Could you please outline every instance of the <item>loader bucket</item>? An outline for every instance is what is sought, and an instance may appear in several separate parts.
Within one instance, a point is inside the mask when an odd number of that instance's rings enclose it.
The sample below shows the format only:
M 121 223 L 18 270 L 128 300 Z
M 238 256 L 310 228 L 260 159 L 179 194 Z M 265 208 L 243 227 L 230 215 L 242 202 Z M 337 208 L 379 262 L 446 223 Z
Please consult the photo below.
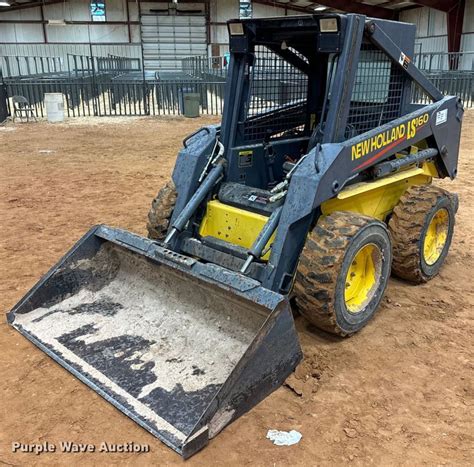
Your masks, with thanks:
M 200 449 L 225 426 L 247 411 L 283 383 L 301 358 L 301 352 L 288 302 L 284 297 L 261 287 L 257 281 L 212 264 L 204 264 L 166 249 L 155 242 L 128 232 L 99 225 L 92 229 L 66 254 L 7 315 L 11 325 L 78 378 L 143 427 L 186 458 Z

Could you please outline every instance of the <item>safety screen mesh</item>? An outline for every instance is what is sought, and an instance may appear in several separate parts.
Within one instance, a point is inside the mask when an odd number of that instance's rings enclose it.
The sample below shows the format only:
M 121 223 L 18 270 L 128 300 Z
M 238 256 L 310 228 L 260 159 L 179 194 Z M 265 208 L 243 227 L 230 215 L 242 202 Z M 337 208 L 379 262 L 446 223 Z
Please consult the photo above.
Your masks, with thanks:
M 249 98 L 245 111 L 244 136 L 247 141 L 261 140 L 266 137 L 275 137 L 289 130 L 302 130 L 306 119 L 305 114 L 308 76 L 264 46 L 257 46 L 255 50 L 255 61 L 249 69 L 249 83 L 250 87 Z M 305 57 L 299 54 L 300 60 L 307 61 Z
M 345 137 L 349 138 L 365 132 L 395 119 L 401 116 L 402 101 L 406 80 L 406 76 L 403 71 L 390 60 L 382 51 L 375 49 L 369 45 L 363 45 L 360 54 L 352 95 Z

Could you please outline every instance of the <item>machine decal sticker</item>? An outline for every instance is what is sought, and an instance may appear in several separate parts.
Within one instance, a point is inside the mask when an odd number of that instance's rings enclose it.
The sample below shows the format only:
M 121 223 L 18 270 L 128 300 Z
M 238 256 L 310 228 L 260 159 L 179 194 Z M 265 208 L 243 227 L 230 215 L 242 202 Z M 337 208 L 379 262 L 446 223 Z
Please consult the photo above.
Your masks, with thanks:
M 356 171 L 371 164 L 401 142 L 405 140 L 409 140 L 414 138 L 421 127 L 428 123 L 429 119 L 428 112 L 418 117 L 414 118 L 391 129 L 387 130 L 356 144 L 351 147 L 351 157 L 352 161 L 362 158 L 376 151 L 380 151 L 373 156 L 366 160 L 352 171 Z
M 253 151 L 251 150 L 246 150 L 244 151 L 240 151 L 239 154 L 238 164 L 239 168 L 252 167 L 253 165 Z
M 436 125 L 439 125 L 444 123 L 447 122 L 448 116 L 448 109 L 445 109 L 438 112 L 437 111 L 436 118 Z
M 400 65 L 407 69 L 409 64 L 411 61 L 411 60 L 407 55 L 402 52 L 401 51 L 399 61 Z

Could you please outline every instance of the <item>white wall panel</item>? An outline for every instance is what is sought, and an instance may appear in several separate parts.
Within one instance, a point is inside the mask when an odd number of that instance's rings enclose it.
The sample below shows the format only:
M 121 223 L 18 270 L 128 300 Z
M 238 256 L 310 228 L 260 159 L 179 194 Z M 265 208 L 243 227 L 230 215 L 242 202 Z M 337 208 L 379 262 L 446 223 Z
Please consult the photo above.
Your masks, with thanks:
M 403 21 L 413 23 L 417 26 L 417 43 L 421 44 L 422 52 L 447 52 L 448 48 L 446 13 L 425 7 L 400 12 L 400 20 Z M 474 0 L 466 0 L 463 28 L 463 35 L 461 41 L 461 51 L 474 51 L 474 42 L 473 35 L 468 33 L 474 33 Z
M 289 9 L 287 11 L 287 16 L 297 16 L 305 14 L 302 12 Z
M 43 42 L 43 33 L 41 24 L 28 24 L 26 28 L 25 25 L 13 24 L 0 24 L 0 40 L 6 43 L 29 42 Z
M 0 19 L 9 20 L 41 20 L 40 8 L 29 8 L 27 9 L 19 10 L 7 11 L 0 13 Z
M 474 33 L 467 33 L 463 35 L 462 40 L 461 46 L 463 51 L 472 52 L 469 54 L 464 54 L 461 58 L 460 68 L 466 70 L 474 71 Z
M 474 33 L 474 0 L 466 0 L 466 4 L 465 11 L 463 29 L 463 33 Z M 474 48 L 469 49 L 474 51 Z
M 127 25 L 110 25 L 104 24 L 102 25 L 95 25 L 90 27 L 91 37 L 91 42 L 96 43 L 123 43 L 128 41 L 128 30 Z
M 11 43 L 17 42 L 16 33 L 14 24 L 0 24 L 0 37 L 2 38 L 2 42 L 6 42 Z
M 446 17 L 446 13 L 425 7 L 413 9 L 400 12 L 400 21 L 416 24 L 417 29 L 417 38 L 445 35 L 447 34 Z
M 140 44 L 141 42 L 141 36 L 140 25 L 132 25 L 130 26 L 131 38 L 131 42 L 136 44 Z
M 169 2 L 150 2 L 142 1 L 141 4 L 141 10 L 142 14 L 147 14 L 151 12 L 151 10 L 162 10 L 169 11 Z M 181 3 L 178 1 L 177 7 L 182 15 L 186 10 L 201 10 L 204 14 L 204 4 L 199 2 L 193 3 Z M 168 14 L 164 12 L 159 14 L 166 15 L 164 14 Z
M 462 50 L 470 52 L 469 51 L 474 53 L 474 33 L 468 33 L 463 35 L 462 40 Z
M 239 0 L 211 0 L 210 6 L 211 8 L 211 23 L 224 23 L 231 19 L 239 17 Z M 222 24 L 211 24 L 211 42 L 220 45 L 220 53 L 221 55 L 228 51 L 228 34 L 227 27 Z M 271 6 L 272 5 L 264 5 L 253 3 L 253 17 L 256 18 L 280 16 L 285 16 L 285 9 Z M 302 14 L 288 9 L 288 15 L 295 14 Z
M 99 24 L 87 25 L 72 25 L 60 26 L 46 25 L 49 42 L 84 43 L 84 42 L 101 43 L 124 43 L 128 42 L 128 30 L 126 25 L 111 25 L 104 23 Z
M 421 45 L 423 52 L 442 52 L 447 51 L 446 15 L 442 12 L 424 7 L 401 12 L 401 20 L 417 24 L 417 43 Z M 70 25 L 63 27 L 47 26 L 48 41 L 65 43 L 88 42 L 90 37 L 94 43 L 128 43 L 128 29 L 126 25 L 109 25 L 105 24 L 90 25 Z M 44 6 L 45 19 L 64 19 L 68 21 L 90 21 L 89 0 L 68 0 L 63 3 Z M 0 24 L 0 42 L 11 43 L 19 42 L 34 43 L 43 41 L 43 33 L 41 24 Z M 211 0 L 211 23 L 222 23 L 239 16 L 239 0 Z M 463 27 L 462 50 L 474 52 L 474 0 L 467 0 Z M 106 18 L 110 21 L 126 21 L 126 0 L 106 0 Z M 39 7 L 0 13 L 0 19 L 40 20 L 41 16 Z M 211 43 L 220 44 L 220 54 L 227 50 L 228 37 L 226 25 L 221 24 L 212 24 L 211 29 Z M 285 9 L 253 3 L 253 17 L 262 17 L 281 16 L 285 14 Z M 167 9 L 167 2 L 144 2 L 142 6 L 144 13 L 153 9 Z M 130 20 L 138 22 L 138 10 L 136 2 L 129 2 Z M 186 4 L 177 2 L 179 10 L 203 8 L 203 4 L 198 2 Z M 132 42 L 140 43 L 140 27 L 132 24 L 131 29 Z M 302 13 L 288 9 L 287 15 L 298 15 Z M 46 48 L 41 54 L 46 54 Z
M 90 36 L 91 42 L 118 43 L 128 43 L 128 29 L 126 25 L 111 25 L 98 23 L 91 25 L 46 26 L 49 42 L 64 42 L 69 43 L 80 42 L 88 42 Z M 90 4 L 88 0 L 69 0 L 63 3 L 44 6 L 44 14 L 45 20 L 90 21 Z M 0 42 L 43 42 L 42 26 L 37 24 L 0 24 Z M 126 0 L 106 0 L 106 19 L 110 21 L 126 21 Z M 41 20 L 40 8 L 27 9 L 10 11 L 0 13 L 0 19 L 11 20 Z M 138 21 L 138 12 L 136 3 L 129 3 L 131 14 L 131 21 Z M 136 26 L 132 26 L 135 30 L 132 35 L 136 42 L 140 40 L 139 35 L 136 31 Z
M 137 21 L 139 20 L 138 7 L 138 3 L 136 2 L 129 2 L 129 9 L 130 21 Z
M 448 48 L 447 40 L 447 36 L 441 36 L 437 37 L 420 38 L 416 39 L 416 44 L 421 44 L 421 53 L 438 52 L 447 52 Z M 418 52 L 420 51 L 420 46 L 418 46 L 414 49 Z
M 253 18 L 271 17 L 280 16 L 285 16 L 285 9 L 271 6 L 272 5 L 267 5 L 257 4 L 253 3 Z
M 239 15 L 239 4 L 238 0 L 214 0 L 211 4 L 211 20 L 214 22 L 225 22 L 233 18 L 237 18 Z M 255 7 L 255 3 L 253 6 Z
M 62 3 L 50 5 L 46 5 L 44 8 L 45 19 L 62 19 L 68 21 L 90 21 L 90 15 L 89 2 L 82 0 L 69 0 L 69 1 Z
M 106 0 L 105 5 L 106 3 L 106 21 L 127 21 L 126 12 L 126 0 Z

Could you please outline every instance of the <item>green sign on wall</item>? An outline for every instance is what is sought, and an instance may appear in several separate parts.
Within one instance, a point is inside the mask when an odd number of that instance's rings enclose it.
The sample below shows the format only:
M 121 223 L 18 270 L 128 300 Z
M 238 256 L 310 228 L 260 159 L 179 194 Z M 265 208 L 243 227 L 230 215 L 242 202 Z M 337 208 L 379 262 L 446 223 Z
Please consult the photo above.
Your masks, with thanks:
M 106 20 L 105 7 L 105 2 L 98 2 L 94 1 L 90 3 L 90 8 L 92 21 L 101 22 L 105 22 Z

